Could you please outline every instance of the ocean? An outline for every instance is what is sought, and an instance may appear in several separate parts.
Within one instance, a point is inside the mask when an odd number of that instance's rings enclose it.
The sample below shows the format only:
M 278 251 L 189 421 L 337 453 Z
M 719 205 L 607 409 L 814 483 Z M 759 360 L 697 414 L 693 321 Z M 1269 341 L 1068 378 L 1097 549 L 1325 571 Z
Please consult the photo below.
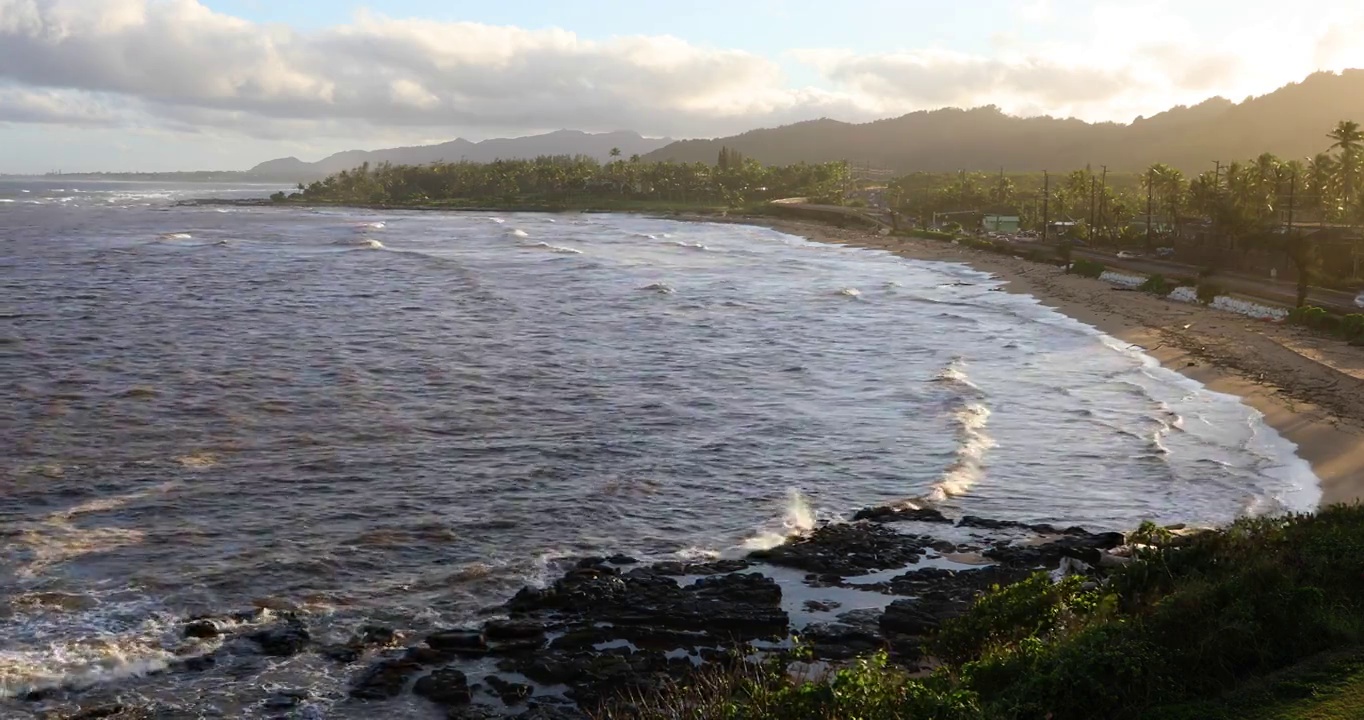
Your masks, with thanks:
M 227 664 L 195 675 L 151 674 L 186 652 L 180 626 L 192 615 L 265 607 L 301 612 L 320 633 L 343 635 L 365 621 L 414 630 L 454 626 L 484 617 L 523 585 L 543 583 L 573 557 L 619 553 L 655 560 L 736 556 L 870 505 L 912 501 L 952 514 L 1123 530 L 1143 522 L 1221 523 L 1241 515 L 1312 509 L 1321 496 L 1309 466 L 1251 408 L 1165 369 L 1135 349 L 963 265 L 912 261 L 881 252 L 816 243 L 761 227 L 683 222 L 626 215 L 448 213 L 257 207 L 175 206 L 188 197 L 263 197 L 275 188 L 0 179 L 0 355 L 4 361 L 0 552 L 0 717 L 30 717 L 30 691 L 61 686 L 76 700 L 132 694 L 226 717 L 270 717 L 243 685 L 309 687 L 332 718 L 368 716 L 339 702 L 353 670 L 309 657 Z M 403 704 L 385 717 L 429 717 L 430 709 Z

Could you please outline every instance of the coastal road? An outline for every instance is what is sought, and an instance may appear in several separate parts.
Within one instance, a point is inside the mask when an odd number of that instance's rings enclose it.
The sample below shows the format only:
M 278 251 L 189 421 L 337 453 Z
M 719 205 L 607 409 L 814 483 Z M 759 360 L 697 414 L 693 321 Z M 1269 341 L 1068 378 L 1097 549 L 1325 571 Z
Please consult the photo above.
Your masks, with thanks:
M 1232 292 L 1268 300 L 1291 307 L 1295 304 L 1297 292 L 1295 283 L 1250 276 L 1238 273 L 1218 272 L 1213 279 L 1216 284 Z M 1071 251 L 1075 257 L 1082 257 L 1099 262 L 1110 268 L 1126 270 L 1149 275 L 1158 273 L 1168 276 L 1197 277 L 1201 268 L 1152 258 L 1119 258 L 1113 254 L 1087 249 L 1075 248 Z M 1308 303 L 1337 313 L 1346 314 L 1361 312 L 1361 308 L 1355 304 L 1355 294 L 1311 286 L 1308 295 Z

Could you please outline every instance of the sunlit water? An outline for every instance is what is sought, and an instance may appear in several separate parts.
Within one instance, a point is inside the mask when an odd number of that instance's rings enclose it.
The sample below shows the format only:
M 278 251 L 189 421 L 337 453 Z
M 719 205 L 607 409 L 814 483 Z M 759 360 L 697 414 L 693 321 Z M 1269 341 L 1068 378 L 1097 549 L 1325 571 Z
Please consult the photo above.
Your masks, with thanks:
M 264 196 L 268 191 L 0 180 L 0 264 L 4 501 L 0 506 L 0 697 L 57 682 L 97 681 L 159 667 L 177 647 L 178 619 L 265 603 L 302 608 L 341 634 L 366 617 L 410 628 L 455 624 L 549 574 L 558 558 L 619 551 L 652 558 L 737 553 L 862 506 L 920 498 L 957 513 L 1122 529 L 1143 520 L 1215 522 L 1242 514 L 1313 507 L 1319 496 L 1310 470 L 1252 409 L 1159 367 L 1139 353 L 964 266 L 906 261 L 884 253 L 817 244 L 762 228 L 600 215 L 487 215 L 254 208 L 170 207 L 176 198 L 207 193 Z M 239 687 L 211 674 L 146 680 L 137 692 L 253 714 Z M 302 658 L 259 669 L 258 683 L 304 684 L 340 696 L 348 672 Z M 0 699 L 0 715 L 23 712 L 20 701 Z

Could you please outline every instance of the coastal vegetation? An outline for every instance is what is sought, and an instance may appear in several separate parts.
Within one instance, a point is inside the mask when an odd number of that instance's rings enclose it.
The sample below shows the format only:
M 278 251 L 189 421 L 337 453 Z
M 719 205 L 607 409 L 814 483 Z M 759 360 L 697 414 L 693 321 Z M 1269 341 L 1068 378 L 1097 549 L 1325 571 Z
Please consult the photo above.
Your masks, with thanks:
M 699 717 L 736 720 L 794 720 L 798 718 L 1089 720 L 1093 718 L 1343 718 L 1364 716 L 1364 524 L 1364 508 L 1335 506 L 1315 514 L 1242 519 L 1221 530 L 1189 533 L 1145 524 L 1128 538 L 1133 554 L 1104 575 L 1075 575 L 1056 581 L 1043 574 L 989 591 L 963 616 L 946 622 L 925 646 L 941 665 L 928 677 L 912 676 L 879 653 L 859 659 L 822 676 L 792 675 L 787 664 L 802 652 L 766 662 L 702 671 L 692 681 L 599 715 L 601 719 Z
M 1248 160 L 1210 163 L 1205 171 L 1191 176 L 1169 164 L 1155 163 L 1141 173 L 1109 173 L 1103 168 L 1088 167 L 1064 173 L 913 173 L 891 181 L 886 188 L 890 207 L 928 227 L 940 218 L 979 218 L 987 214 L 1018 216 L 1022 228 L 1041 232 L 1045 217 L 1049 237 L 1060 237 L 1098 246 L 1152 253 L 1157 247 L 1177 247 L 1181 261 L 1216 268 L 1292 274 L 1305 292 L 1308 283 L 1347 287 L 1361 276 L 1359 229 L 1364 223 L 1364 132 L 1358 122 L 1343 119 L 1321 133 L 1320 151 L 1309 157 L 1285 159 L 1266 152 Z
M 818 202 L 840 204 L 850 179 L 848 164 L 840 162 L 769 167 L 724 148 L 714 163 L 643 162 L 637 155 L 627 159 L 618 156 L 605 164 L 585 156 L 546 156 L 528 160 L 500 160 L 489 163 L 456 162 L 419 165 L 365 164 L 305 186 L 291 196 L 277 195 L 276 201 L 296 200 L 310 202 L 392 205 L 481 206 L 536 209 L 562 209 L 677 210 L 697 208 L 738 208 L 750 203 L 799 196 Z

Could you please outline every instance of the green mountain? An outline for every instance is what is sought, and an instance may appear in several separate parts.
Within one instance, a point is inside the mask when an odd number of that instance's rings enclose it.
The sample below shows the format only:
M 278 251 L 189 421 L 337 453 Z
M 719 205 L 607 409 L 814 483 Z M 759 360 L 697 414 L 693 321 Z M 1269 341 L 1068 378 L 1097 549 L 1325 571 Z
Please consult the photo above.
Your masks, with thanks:
M 1155 162 L 1164 162 L 1191 173 L 1210 168 L 1214 161 L 1244 160 L 1268 151 L 1285 158 L 1303 158 L 1325 150 L 1330 145 L 1324 134 L 1343 118 L 1364 121 L 1364 70 L 1347 70 L 1342 73 L 1317 73 L 1268 94 L 1237 103 L 1218 97 L 1191 107 L 1182 106 L 1130 123 L 1089 123 L 1075 119 L 1013 117 L 992 106 L 970 109 L 944 108 L 859 124 L 822 119 L 709 140 L 677 141 L 645 156 L 645 160 L 714 161 L 724 146 L 767 164 L 783 165 L 799 162 L 848 161 L 898 172 L 1006 169 L 1011 172 L 1062 171 L 1090 165 L 1106 165 L 1113 171 L 1139 171 Z

